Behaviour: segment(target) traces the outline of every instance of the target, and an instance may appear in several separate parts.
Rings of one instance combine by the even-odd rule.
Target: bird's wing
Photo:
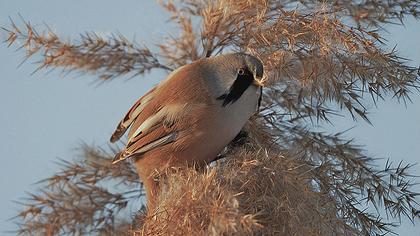
[[[117,127],[110,139],[110,142],[114,143],[114,142],[118,141],[134,121],[139,115],[149,102],[153,99],[154,95],[155,88],[151,90],[143,96],[138,100],[135,103],[129,110],[125,116],[120,122]]]
[[[165,81],[160,84],[151,92],[142,97],[133,107],[122,121],[115,132],[111,141],[116,140],[123,135],[123,134],[131,124],[130,131],[128,135],[128,142],[124,150],[116,156],[114,163],[134,155],[139,156],[144,153],[167,144],[176,142],[182,139],[191,132],[183,132],[193,129],[195,125],[207,118],[205,117],[206,112],[214,103],[213,95],[209,91],[202,76],[202,72],[195,70],[191,65],[187,65],[171,73]]]
[[[130,132],[128,142],[124,150],[115,156],[113,163],[115,163],[133,156],[140,156],[145,153],[168,144],[173,144],[180,140],[183,140],[186,136],[190,134],[192,129],[197,126],[199,121],[203,119],[204,113],[206,110],[206,104],[196,104],[186,103],[184,104],[172,104],[166,105],[158,110],[157,112],[145,119],[139,116],[134,123]]]

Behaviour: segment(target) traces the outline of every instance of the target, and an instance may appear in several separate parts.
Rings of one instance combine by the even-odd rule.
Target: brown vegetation
[[[357,232],[336,215],[337,204],[331,196],[313,188],[308,164],[273,153],[269,153],[262,149],[251,151],[242,149],[227,158],[226,162],[220,163],[213,168],[209,168],[205,173],[198,173],[193,170],[181,171],[177,170],[165,176],[167,184],[159,200],[159,209],[154,212],[154,217],[146,218],[140,228],[135,231],[135,235],[271,235],[335,235],[339,234],[352,235],[357,235]]]
[[[383,49],[384,39],[380,36],[382,27],[389,23],[402,22],[407,15],[419,16],[420,4],[416,1],[364,1],[358,5],[350,1],[328,1],[323,4],[310,0],[293,1],[240,0],[161,2],[179,28],[180,33],[159,45],[160,51],[154,52],[121,36],[106,38],[93,34],[84,34],[79,41],[65,42],[50,30],[40,33],[27,22],[22,28],[13,23],[6,29],[8,46],[21,44],[28,57],[40,57],[39,68],[61,68],[68,72],[77,71],[94,74],[105,80],[130,75],[142,75],[153,68],[168,71],[200,58],[230,51],[246,51],[259,57],[264,63],[269,79],[261,112],[249,122],[245,139],[229,147],[221,160],[202,174],[191,170],[173,170],[161,176],[167,183],[159,200],[159,209],[153,218],[142,218],[141,212],[129,232],[136,234],[164,235],[168,234],[215,235],[245,234],[316,235],[375,235],[390,232],[394,226],[380,216],[384,212],[393,219],[405,216],[413,220],[418,209],[416,194],[411,189],[413,183],[408,171],[410,165],[386,165],[384,170],[374,169],[373,159],[350,140],[343,139],[342,134],[328,134],[314,131],[311,122],[324,122],[336,114],[346,114],[369,121],[365,104],[370,99],[375,102],[389,95],[403,101],[409,98],[409,92],[419,87],[417,68],[411,67],[393,51],[388,52]],[[73,162],[64,162],[63,171],[45,181],[45,185],[39,193],[32,194],[20,216],[20,234],[52,234],[62,233],[83,234],[95,232],[106,235],[127,232],[128,224],[120,212],[142,195],[141,185],[129,162],[111,166],[111,157],[117,150],[106,151],[84,145],[82,155]],[[195,29],[193,22],[200,22],[199,27]]]

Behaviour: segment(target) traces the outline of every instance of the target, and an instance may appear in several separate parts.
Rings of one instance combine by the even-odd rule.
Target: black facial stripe
[[[246,90],[252,83],[254,79],[252,74],[248,69],[244,69],[244,73],[242,75],[238,74],[236,79],[231,87],[230,86],[229,92],[222,95],[217,98],[219,100],[223,100],[223,104],[222,105],[223,107],[229,104],[229,103],[233,103],[239,99]]]
[[[260,90],[260,95],[258,99],[258,107],[257,109],[259,112],[261,104],[262,100],[263,92],[263,88],[261,85]]]

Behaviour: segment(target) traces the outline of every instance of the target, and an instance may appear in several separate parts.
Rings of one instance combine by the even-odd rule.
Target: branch
[[[42,235],[58,235],[65,234],[82,235],[100,232],[119,234],[126,231],[131,222],[117,213],[125,209],[131,201],[139,198],[143,193],[138,177],[130,163],[126,162],[119,165],[111,165],[113,154],[109,154],[94,147],[83,145],[82,150],[82,159],[71,162],[61,160],[62,171],[45,180],[41,181],[44,185],[39,193],[33,194],[22,204],[24,208],[16,218],[21,218],[22,222],[18,224],[20,229],[16,232],[21,235],[33,234]]]
[[[22,30],[11,20],[11,28],[1,28],[8,36],[5,42],[10,46],[15,45],[20,50],[25,50],[26,53],[24,61],[36,55],[41,56],[43,60],[37,61],[38,67],[34,72],[43,69],[52,69],[61,68],[66,72],[78,71],[84,73],[90,73],[99,76],[100,79],[107,80],[126,75],[135,76],[144,74],[155,68],[171,71],[172,69],[160,63],[157,57],[146,47],[141,47],[121,35],[113,36],[106,39],[94,33],[88,33],[82,34],[79,42],[65,42],[49,29],[44,32],[40,33],[28,22],[24,22],[25,26]]]
[[[420,2],[413,0],[373,0],[357,1],[335,0],[326,1],[312,0],[298,0],[302,3],[309,9],[312,9],[320,4],[327,4],[333,8],[339,14],[345,16],[350,16],[360,27],[361,25],[378,27],[386,24],[399,22],[402,23],[407,16],[412,16],[416,18],[420,17]],[[297,2],[293,0],[288,2],[290,3]]]

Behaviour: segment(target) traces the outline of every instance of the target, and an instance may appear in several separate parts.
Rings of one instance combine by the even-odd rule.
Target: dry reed
[[[63,161],[62,171],[46,180],[40,192],[31,194],[19,216],[20,234],[98,234],[105,235],[126,234],[257,235],[376,235],[391,232],[394,225],[391,220],[406,216],[413,221],[418,214],[417,193],[412,191],[413,181],[408,171],[411,165],[387,163],[384,169],[374,168],[375,161],[359,146],[343,137],[343,133],[331,134],[317,131],[313,124],[321,125],[335,115],[350,114],[354,119],[361,118],[369,122],[367,104],[389,96],[404,102],[410,99],[410,93],[418,88],[420,82],[417,68],[411,66],[393,50],[385,51],[381,29],[390,23],[404,22],[406,16],[418,17],[420,8],[418,1],[326,1],[304,0],[297,1],[243,0],[183,1],[158,1],[168,12],[179,33],[158,44],[159,52],[154,52],[120,35],[104,38],[93,33],[84,34],[77,41],[65,41],[48,28],[40,34],[28,21],[19,27],[13,20],[10,27],[3,28],[8,46],[14,45],[26,52],[26,59],[39,58],[38,69],[62,69],[67,72],[75,71],[97,75],[102,81],[128,76],[143,75],[152,69],[162,69],[167,72],[192,61],[230,51],[246,51],[259,57],[264,63],[269,80],[264,95],[263,108],[248,124],[242,139],[231,144],[222,155],[223,159],[203,173],[192,170],[173,170],[161,176],[166,183],[159,200],[159,209],[153,218],[146,218],[139,212],[132,228],[122,211],[143,194],[140,183],[129,162],[112,167],[110,160],[118,148],[113,146],[111,152],[90,146],[83,146],[82,156],[72,161]]]

